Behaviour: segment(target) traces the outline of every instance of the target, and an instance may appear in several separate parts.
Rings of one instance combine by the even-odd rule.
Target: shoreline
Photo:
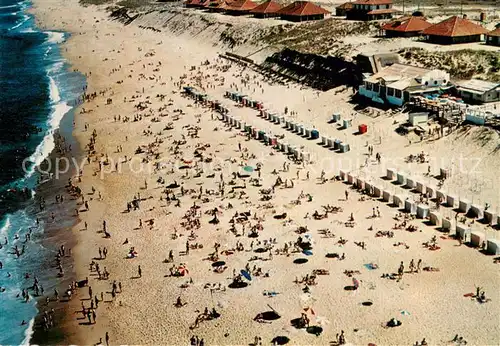
[[[45,54],[40,61],[46,67],[42,72],[48,81],[47,88],[47,117],[40,126],[43,134],[30,156],[25,158],[33,163],[32,167],[24,171],[24,175],[12,183],[28,189],[33,193],[32,198],[18,203],[15,210],[10,210],[5,215],[6,224],[5,229],[10,232],[16,227],[18,232],[29,229],[30,237],[26,242],[29,250],[24,254],[24,244],[21,258],[10,273],[20,279],[14,284],[28,294],[31,300],[28,304],[34,308],[28,312],[32,315],[27,316],[27,308],[19,307],[21,313],[6,314],[11,318],[10,324],[18,326],[21,317],[26,318],[19,328],[24,328],[23,339],[15,341],[27,345],[37,336],[40,317],[46,305],[45,301],[62,281],[65,285],[72,280],[71,269],[72,265],[64,261],[63,268],[67,272],[63,280],[55,276],[52,254],[57,252],[57,246],[53,242],[63,242],[71,247],[73,237],[64,232],[74,221],[72,202],[67,200],[63,208],[53,203],[56,193],[64,194],[63,181],[73,173],[62,174],[61,180],[50,180],[39,183],[46,178],[38,173],[39,169],[46,168],[49,161],[52,168],[55,162],[64,156],[77,153],[76,143],[72,139],[71,133],[74,104],[69,105],[79,97],[73,93],[72,85],[61,83],[60,77],[78,82],[78,78],[64,69],[64,61],[58,61],[61,57],[56,50],[63,37],[64,33],[44,31],[36,25],[36,20],[31,12],[31,4],[18,2],[10,6],[19,8],[24,18],[24,20],[9,30],[21,29],[14,31],[14,35],[37,35],[40,50],[45,47]],[[10,239],[14,234],[7,233],[5,238],[17,242],[16,247],[20,245],[20,241],[16,238],[25,235],[17,232],[15,239]],[[22,304],[20,294],[16,286],[15,304]],[[49,215],[53,212],[58,216],[57,224],[49,220]],[[48,201],[43,211],[39,211],[40,204],[44,204]],[[68,145],[74,147],[70,152],[66,152]],[[64,153],[59,152],[60,146],[64,148]],[[12,337],[17,337],[17,333],[11,335],[6,333]],[[35,288],[37,279],[40,285]],[[38,339],[41,343],[44,339]]]
[[[199,181],[181,177],[181,172],[134,172],[129,163],[119,175],[113,171],[113,164],[120,162],[127,153],[130,160],[145,158],[135,153],[138,146],[146,150],[154,143],[147,133],[151,126],[170,146],[172,138],[181,140],[180,135],[188,135],[184,128],[200,122],[200,137],[192,139],[196,145],[210,142],[210,154],[234,173],[238,166],[224,163],[233,158],[253,164],[258,160],[242,160],[237,150],[239,143],[264,157],[266,171],[279,170],[284,159],[268,148],[226,128],[219,121],[210,119],[211,112],[188,99],[179,96],[180,85],[173,84],[185,73],[193,83],[199,82],[209,94],[222,96],[222,91],[241,81],[246,71],[231,65],[231,72],[224,74],[212,64],[225,65],[217,57],[218,50],[180,37],[165,37],[110,21],[101,8],[83,8],[74,1],[63,11],[60,26],[69,26],[65,21],[78,11],[80,23],[72,26],[74,35],[61,48],[67,50],[66,57],[73,67],[88,75],[89,93],[96,92],[99,96],[79,107],[93,112],[76,115],[74,137],[84,149],[93,130],[97,131],[96,153],[85,167],[81,187],[91,206],[72,231],[77,239],[73,249],[75,275],[78,280],[88,276],[94,293],[105,292],[104,308],[97,308],[97,323],[80,327],[74,312],[81,310],[80,299],[88,307],[86,288],[68,305],[66,342],[92,344],[105,340],[105,333],[109,332],[112,343],[185,343],[192,334],[199,334],[211,343],[249,343],[258,332],[267,339],[282,332],[301,343],[325,342],[345,328],[356,344],[372,340],[383,343],[421,338],[420,330],[425,330],[429,339],[432,324],[448,315],[442,311],[432,312],[437,316],[428,316],[425,310],[438,303],[439,296],[450,293],[438,285],[443,279],[455,280],[457,286],[443,311],[452,310],[457,303],[456,295],[473,289],[462,276],[471,276],[485,282],[487,292],[492,292],[495,282],[469,268],[457,269],[474,259],[488,270],[494,270],[489,260],[464,247],[457,248],[445,239],[442,246],[447,255],[432,255],[418,247],[434,232],[416,233],[412,238],[405,232],[397,235],[401,240],[410,243],[415,252],[409,255],[386,242],[376,242],[380,248],[361,253],[351,242],[362,240],[372,243],[373,234],[360,232],[369,228],[371,220],[360,220],[359,234],[338,225],[315,224],[313,229],[330,226],[342,236],[353,239],[345,248],[316,235],[315,253],[322,253],[332,249],[354,253],[354,257],[338,264],[325,263],[317,257],[310,257],[311,266],[326,266],[339,273],[338,279],[325,288],[325,279],[313,292],[327,303],[318,302],[315,307],[321,317],[327,315],[332,325],[319,340],[285,326],[289,319],[300,316],[303,295],[299,286],[291,284],[293,278],[307,273],[292,263],[289,257],[277,256],[272,262],[262,261],[257,264],[271,273],[271,279],[256,278],[246,291],[228,290],[210,297],[203,285],[208,282],[226,282],[230,269],[241,270],[251,253],[226,257],[231,266],[225,274],[216,274],[204,260],[215,240],[229,249],[235,242],[233,234],[224,228],[233,212],[224,206],[231,202],[239,212],[249,208],[242,198],[217,200],[217,206],[223,205],[220,226],[209,225],[209,216],[201,216],[203,226],[196,241],[205,246],[186,257],[182,254],[189,231],[182,229],[180,239],[174,239],[184,212],[161,194],[166,186],[155,182],[158,176],[166,179],[166,185],[178,180],[196,192],[200,185],[207,189],[218,190],[215,181],[202,176]],[[387,270],[393,270],[401,260],[408,261],[415,255],[423,257],[428,264],[449,269],[447,273],[411,276],[398,288],[380,280],[377,273],[363,272],[363,290],[356,292],[359,297],[346,293],[342,288],[352,280],[343,276],[340,270],[358,268],[375,259]],[[365,204],[340,200],[345,188],[341,183],[328,183],[329,193],[302,178],[294,180],[299,187],[308,191],[327,203],[340,204],[347,210],[338,217],[347,219],[349,210],[369,215],[377,202],[369,199]],[[195,285],[180,289],[185,279],[168,277],[168,265],[162,263],[169,250],[174,250],[176,259],[188,263]],[[409,309],[418,318],[405,322],[415,327],[402,327],[399,339],[386,330],[373,329],[382,320],[401,311]],[[276,221],[270,211],[258,210],[259,215],[267,222],[263,237],[279,237],[292,242],[297,237],[293,230]],[[205,322],[200,329],[188,329],[198,311],[206,306],[222,309],[223,316],[215,325]],[[292,212],[296,225],[313,223],[304,219],[302,211],[314,212],[306,202],[300,212],[289,205],[289,193],[280,190],[276,210]],[[268,303],[287,317],[277,323],[260,325],[251,319]],[[457,330],[475,341],[483,332],[486,341],[495,330],[488,321],[482,326],[476,321],[478,332],[464,331],[464,324],[446,331],[447,335]],[[276,97],[284,97],[274,106],[281,108],[299,95],[299,87],[284,90],[266,85]],[[150,120],[152,116],[133,107],[141,102],[152,102],[150,109],[168,108],[166,121],[159,115],[159,126]],[[265,123],[248,110],[239,108],[224,99],[233,113],[265,129]],[[455,306],[459,313],[469,313],[473,316],[493,316],[498,307],[496,301],[484,312],[469,306]],[[45,25],[54,25],[56,18],[48,13],[62,3],[55,0],[37,9],[46,20]],[[102,264],[111,273],[110,280],[98,280],[96,272],[88,270],[90,260]],[[368,312],[359,308],[358,300],[373,299],[381,316],[367,316]],[[164,144],[158,154],[166,162],[183,159]],[[326,113],[328,100],[317,98],[314,91],[306,89],[303,94],[322,105],[315,111]],[[127,213],[124,208],[137,194],[141,195],[141,210]],[[186,112],[175,121],[175,111],[158,98],[159,93],[174,100],[170,103]],[[425,295],[427,305],[412,304],[404,298],[403,289],[411,296]],[[123,284],[124,289],[113,299],[108,293],[113,280]],[[98,161],[109,155],[111,163],[104,174],[98,170]],[[281,294],[271,300],[262,297],[262,290],[281,290]],[[107,259],[97,258],[97,247],[108,247],[111,253]],[[186,308],[174,309],[175,298],[180,295],[189,303]],[[280,173],[292,181],[296,168],[303,176],[305,168],[293,165],[293,173]],[[294,138],[290,138],[319,156],[323,152]],[[128,248],[134,246],[140,256],[126,259]],[[345,302],[345,311],[329,311],[324,305],[338,307]],[[94,186],[104,199],[99,201],[89,192]],[[134,118],[141,116],[139,121],[112,120],[117,116]],[[103,236],[103,220],[108,224],[111,237]],[[248,190],[249,200],[258,200],[258,191]],[[373,293],[369,287],[373,281],[384,290]],[[183,197],[183,207],[198,201],[193,194],[192,200]],[[230,81],[224,84],[213,79],[218,73]],[[192,155],[192,148],[183,148],[187,162]],[[156,220],[151,227],[137,226],[150,219]],[[444,343],[445,332],[439,331],[439,339],[430,342]],[[389,207],[381,205],[383,216],[393,213]],[[195,66],[206,59],[211,66],[200,65],[189,71],[188,66]],[[304,166],[313,171],[314,180],[319,173],[318,167]],[[383,220],[383,227],[390,229],[393,219]],[[137,265],[144,267],[142,277],[137,277]],[[87,231],[81,232],[83,219],[89,226]],[[457,257],[456,263],[445,257],[451,253]],[[248,249],[251,240],[241,237],[242,241]],[[403,140],[396,138],[394,146],[403,146]],[[169,50],[161,45],[166,40],[173,48]],[[266,187],[274,178],[265,175]],[[175,131],[165,130],[172,121]],[[112,105],[106,105],[107,97],[112,99]],[[88,42],[88,51],[80,47]],[[288,276],[277,268],[286,268]],[[151,290],[144,295],[144,285]],[[238,328],[243,334],[234,335]],[[90,131],[83,131],[87,123]],[[234,303],[239,309],[230,309]],[[217,127],[219,133],[210,132]],[[195,74],[200,70],[204,77]]]

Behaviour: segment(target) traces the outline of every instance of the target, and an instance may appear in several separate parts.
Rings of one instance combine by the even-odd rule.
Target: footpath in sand
[[[81,204],[79,225],[73,230],[79,244],[73,249],[77,277],[87,278],[98,303],[96,323],[86,325],[80,313],[68,316],[67,329],[79,333],[74,338],[88,344],[97,343],[108,331],[111,344],[186,344],[194,334],[206,344],[230,344],[269,343],[277,336],[287,337],[292,344],[325,344],[343,341],[341,330],[348,344],[409,344],[424,338],[430,344],[460,344],[451,341],[456,334],[473,344],[498,344],[498,268],[491,258],[402,214],[395,220],[397,210],[355,191],[336,179],[338,155],[274,126],[273,131],[313,153],[313,164],[296,163],[257,140],[248,140],[241,131],[225,127],[214,112],[181,95],[182,85],[194,85],[228,105],[230,112],[261,128],[271,127],[252,110],[236,107],[222,96],[225,90],[239,88],[281,111],[287,106],[297,114],[297,119],[323,129],[330,112],[353,113],[346,94],[319,93],[296,85],[269,85],[263,78],[219,58],[216,49],[185,37],[175,37],[109,21],[105,13],[93,7],[81,8],[75,0],[36,2],[36,16],[46,27],[68,31],[73,35],[63,48],[74,68],[88,75],[88,99],[75,119],[75,136],[89,154],[91,162],[84,166],[80,185],[89,208]],[[413,143],[388,131],[395,118],[385,118],[369,123],[373,130],[366,138],[343,134],[352,143],[353,150],[342,161],[342,166],[350,162],[354,170],[366,163],[374,177],[382,175],[389,159],[441,148],[445,156],[454,149],[448,145]],[[76,311],[90,305],[87,288],[83,288],[72,301]],[[489,301],[483,304],[466,294],[475,293],[479,285]],[[366,142],[383,155],[380,164],[367,154]],[[423,245],[434,238],[439,250],[433,251]],[[393,318],[403,323],[394,329],[385,325]],[[410,260],[416,266],[421,258],[420,269],[410,272]],[[396,275],[402,261],[404,265],[402,280]],[[428,166],[422,164],[415,169],[425,172]],[[243,167],[261,168],[249,173]],[[490,170],[497,162],[482,165]],[[107,248],[106,259],[98,251]],[[335,164],[324,165],[330,156]]]

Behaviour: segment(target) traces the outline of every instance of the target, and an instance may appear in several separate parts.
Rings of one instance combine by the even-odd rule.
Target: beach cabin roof
[[[336,7],[336,9],[340,9],[349,10],[353,8],[354,7],[352,2],[347,2],[345,3],[344,3]]]
[[[488,36],[491,36],[500,37],[500,25],[499,27],[487,33]]]
[[[380,80],[389,81],[394,82],[394,81],[406,78],[417,78],[422,76],[432,71],[431,70],[414,66],[396,63],[393,64],[382,69],[382,70],[368,78],[367,79],[368,82],[376,83]]]
[[[252,1],[250,0],[238,0],[233,2],[229,3],[226,9],[230,11],[249,11],[257,7],[258,5]]]
[[[291,4],[283,8],[277,12],[281,15],[294,16],[310,16],[324,14],[329,14],[329,11],[315,4],[308,1],[296,1]]]
[[[387,14],[391,14],[399,12],[398,10],[391,8],[389,9],[378,9],[372,10],[367,13],[369,15]]]
[[[500,90],[500,83],[497,83],[486,81],[475,79],[471,79],[469,80],[465,80],[459,81],[455,83],[458,89],[464,91],[476,94],[483,94],[489,91],[496,90]]]
[[[468,20],[468,19],[457,16],[452,16],[452,17],[431,26],[426,29],[422,32],[424,35],[452,37],[471,36],[485,34],[489,31],[483,27]]]
[[[354,2],[353,3],[353,4],[364,5],[382,5],[391,4],[393,3],[392,0],[358,0]]]
[[[262,3],[250,11],[250,13],[255,14],[265,14],[274,13],[280,10],[282,7],[280,4],[272,0],[270,0]]]
[[[412,16],[412,17],[401,18],[391,22],[382,25],[382,29],[387,31],[406,32],[420,32],[433,25],[428,22],[422,17],[416,17]]]

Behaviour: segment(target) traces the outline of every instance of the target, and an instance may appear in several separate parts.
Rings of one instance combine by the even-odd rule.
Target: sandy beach
[[[489,131],[486,145],[479,140],[486,135],[480,128],[459,128],[446,137],[407,138],[394,132],[395,124],[405,120],[405,114],[370,115],[358,112],[349,101],[351,90],[318,91],[291,83],[284,85],[264,79],[261,75],[219,56],[223,51],[198,37],[144,29],[135,24],[125,26],[109,17],[104,7],[80,6],[77,0],[35,0],[33,12],[42,27],[69,32],[71,36],[61,49],[73,68],[88,76],[87,100],[75,114],[74,135],[86,156],[81,163],[81,176],[71,179],[83,192],[79,207],[79,223],[72,231],[78,243],[72,250],[76,275],[81,281],[88,277],[88,287],[79,288],[70,303],[63,327],[67,332],[67,344],[188,344],[193,335],[206,344],[269,344],[279,336],[286,336],[293,345],[344,343],[356,345],[399,345],[425,341],[430,344],[461,345],[455,334],[474,345],[495,345],[499,343],[498,264],[490,257],[415,218],[407,218],[398,210],[335,179],[342,168],[400,194],[407,191],[381,178],[390,167],[404,170],[430,184],[436,185],[440,167],[454,172],[441,188],[498,210],[500,206],[497,172],[500,167],[497,132]],[[312,163],[297,162],[219,120],[219,114],[181,93],[189,85],[222,102],[233,115],[262,130],[271,132],[310,153]],[[258,110],[240,106],[223,96],[228,89],[238,91],[263,102],[266,107],[288,115],[326,134],[350,143],[352,151],[345,154],[334,153],[258,116]],[[327,122],[334,112],[352,116],[354,128],[365,122],[370,131],[361,137]],[[470,227],[498,239],[498,230],[467,218]],[[406,163],[404,158],[424,152],[426,163]],[[453,220],[457,213],[450,208],[439,206],[442,215]],[[481,304],[475,297],[477,286],[489,300]],[[95,312],[95,318],[82,314],[82,306]],[[393,317],[402,325],[392,328],[386,325]],[[297,325],[308,320],[309,328]],[[403,262],[403,276],[397,275]]]

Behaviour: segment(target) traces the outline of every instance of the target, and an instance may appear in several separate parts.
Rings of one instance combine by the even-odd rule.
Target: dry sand
[[[499,167],[498,154],[475,143],[477,129],[470,130],[468,139],[455,134],[443,139],[409,145],[408,139],[395,134],[393,122],[404,120],[402,115],[371,117],[354,112],[347,91],[321,93],[298,86],[269,85],[258,76],[235,65],[224,71],[213,68],[219,51],[199,39],[145,30],[111,21],[102,9],[79,6],[76,0],[46,0],[35,2],[35,14],[44,27],[68,31],[73,35],[64,45],[65,55],[76,69],[88,75],[89,92],[104,93],[83,106],[89,113],[76,115],[74,135],[84,147],[93,131],[97,132],[96,154],[92,163],[84,166],[81,186],[91,210],[80,213],[81,222],[73,231],[79,243],[73,250],[77,277],[88,277],[94,293],[104,292],[105,300],[97,310],[97,324],[79,326],[78,315],[68,317],[69,342],[96,343],[109,331],[111,344],[186,344],[192,335],[197,335],[209,344],[249,344],[259,335],[266,344],[277,335],[286,335],[295,344],[329,344],[342,329],[349,344],[410,344],[425,337],[430,344],[449,344],[455,333],[462,336],[471,344],[498,344],[499,322],[498,267],[490,257],[449,238],[418,220],[410,221],[421,231],[413,233],[397,229],[393,238],[375,237],[376,231],[389,231],[394,226],[396,209],[367,197],[365,201],[360,201],[361,195],[351,190],[348,202],[343,195],[349,186],[332,180],[320,185],[318,178],[323,168],[328,179],[338,172],[338,163],[356,170],[365,163],[367,142],[384,155],[380,165],[370,158],[368,171],[362,173],[378,181],[386,166],[403,167],[403,157],[423,150],[436,158],[454,159],[477,151],[488,160],[481,161],[476,179],[484,184],[472,183],[469,175],[456,172],[445,188],[460,190],[498,207],[499,188],[493,184]],[[312,142],[286,132],[289,142],[307,148],[316,162],[303,166],[294,164],[283,155],[255,140],[247,140],[238,130],[230,130],[217,120],[212,120],[210,111],[181,96],[177,83],[182,75],[186,75],[185,83],[194,85],[202,72],[202,85],[208,94],[223,101],[233,114],[264,130],[269,128],[278,135],[286,131],[256,116],[256,111],[236,106],[222,96],[233,84],[281,113],[285,106],[297,113],[297,119],[351,143],[352,151],[344,156],[332,153]],[[313,239],[313,254],[305,265],[292,263],[303,254],[277,255],[274,251],[299,236],[295,232],[299,226],[307,227]],[[194,169],[169,171],[166,167],[154,172],[154,162],[179,162],[180,158],[192,159],[194,150],[199,144],[210,144],[203,154],[214,159],[196,179]],[[242,165],[255,165],[262,162],[262,187],[253,187],[246,178],[245,197],[230,193],[231,172],[241,172]],[[250,223],[255,226],[254,214],[262,220],[263,229],[257,239],[244,236],[236,237],[230,230],[229,220],[237,212],[251,211]],[[194,202],[199,206],[201,228],[194,230],[198,238],[190,242],[203,244],[203,248],[182,256],[190,232],[182,226],[184,214]],[[334,111],[354,115],[354,125],[368,123],[370,130],[366,136],[355,136],[347,131],[340,132],[326,122]],[[260,267],[270,277],[254,276],[248,288],[230,289],[233,270],[239,272],[247,263]],[[381,278],[381,274],[397,272],[401,260],[407,269],[411,259],[422,259],[424,265],[440,268],[439,272],[408,273],[399,281]],[[224,273],[215,273],[208,258],[215,242],[222,244],[219,251],[235,248],[238,241],[246,250],[219,258],[229,266]],[[316,315],[309,314],[312,325],[323,325],[323,334],[316,336],[290,326],[290,320],[298,318],[307,306],[312,308]],[[165,186],[175,181],[194,192],[181,198],[181,208],[165,201]],[[97,261],[110,272],[110,280],[97,280],[96,273],[89,273],[89,264],[98,254],[98,247],[108,247],[107,259]],[[271,187],[276,179],[273,170],[283,179],[293,179],[295,188],[278,187],[270,202],[260,201],[259,189]],[[269,254],[251,252],[250,243],[275,238],[272,260],[248,261],[253,255],[268,259]],[[314,269],[327,269],[330,275],[319,277],[308,295],[303,292],[304,284],[294,284],[294,279],[311,273]],[[162,263],[172,249],[175,264],[186,263],[190,274],[182,278],[168,276],[170,263]],[[328,204],[341,207],[342,211],[320,221],[303,217]],[[218,319],[201,322],[198,328],[190,329],[196,317],[206,307],[215,307],[221,315]],[[145,154],[134,155],[136,147],[149,145],[159,157],[138,168]],[[481,286],[492,301],[482,305],[463,294],[475,291],[475,286]],[[252,320],[258,313],[269,311],[269,305],[282,317],[269,323],[260,323]],[[354,291],[343,290],[353,282],[344,270],[357,270],[360,287]],[[109,293],[113,279],[122,283],[123,290],[113,302]],[[126,205],[139,193],[142,200],[139,210],[126,213]],[[218,191],[221,172],[226,184],[225,197],[206,194],[206,190]],[[212,217],[204,212],[216,207],[220,210],[219,225],[208,224]],[[114,164],[126,156],[134,159],[134,165],[122,164],[121,173],[114,172]],[[436,235],[440,251],[430,251],[421,245]],[[100,173],[95,159],[107,155],[111,163]],[[388,329],[383,326],[392,316],[402,321],[402,326]],[[199,138],[188,138],[188,124],[200,127]],[[206,283],[219,283],[226,288],[222,293],[204,288]],[[302,199],[300,205],[292,205],[302,191],[312,195],[312,202]],[[345,253],[346,260],[328,259],[324,256],[329,252]],[[244,89],[242,79],[259,82],[266,92],[254,84]],[[182,140],[183,135],[187,140],[174,155],[174,140]],[[242,158],[238,143],[256,158]],[[356,222],[354,229],[344,225],[352,212]],[[127,260],[128,249],[133,246],[139,257]],[[112,236],[104,239],[102,231],[104,219]],[[319,231],[328,228],[336,237],[326,239]],[[413,172],[425,172],[428,165],[412,165]],[[178,296],[188,304],[180,308],[173,307]],[[374,207],[379,207],[381,218],[370,218]],[[273,215],[287,212],[287,220],[275,220]],[[145,111],[134,108],[140,101],[148,102]],[[265,290],[280,292],[273,298],[262,295]],[[380,269],[366,270],[366,263],[376,263]],[[196,199],[201,186],[207,201]],[[282,171],[284,161],[291,163],[289,172]],[[187,288],[179,287],[190,279],[194,282]],[[145,224],[150,218],[155,220],[152,229]],[[353,242],[366,242],[365,251]],[[78,298],[87,298],[85,289],[78,293]],[[349,241],[344,245],[337,244],[341,237]],[[142,269],[142,277],[136,278],[139,264]],[[74,299],[75,311],[81,306],[78,299]],[[244,229],[238,224],[235,230],[241,235]],[[490,228],[487,233],[496,238],[496,231]],[[410,249],[392,244],[405,242]],[[185,112],[176,119],[175,109]],[[165,184],[156,183],[159,176],[165,179]],[[372,301],[372,306],[362,306],[363,301]],[[219,58],[218,66],[230,64]],[[113,98],[112,105],[106,105],[106,98]],[[438,174],[439,164],[431,168]],[[180,236],[173,240],[174,229]],[[173,130],[164,129],[171,122]],[[271,202],[274,208],[262,207]],[[90,196],[92,186],[97,192]],[[131,121],[140,114],[141,120]]]

